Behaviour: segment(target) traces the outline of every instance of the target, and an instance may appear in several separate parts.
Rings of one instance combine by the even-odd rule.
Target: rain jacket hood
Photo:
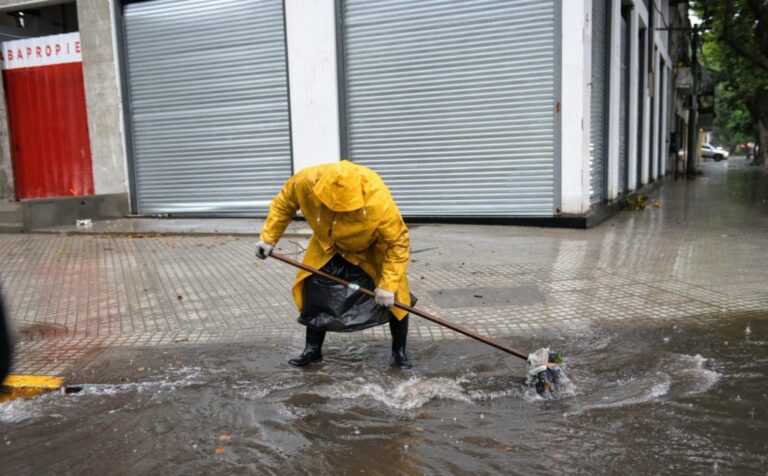
[[[349,212],[362,208],[365,204],[362,187],[362,177],[355,169],[355,165],[346,160],[333,164],[329,164],[317,181],[312,191],[326,207],[335,212]]]
[[[411,303],[406,274],[410,248],[409,234],[398,208],[382,179],[371,169],[346,161],[305,168],[291,177],[273,200],[261,236],[265,243],[276,244],[299,208],[313,232],[303,260],[305,264],[320,270],[337,253],[351,263],[362,268],[380,288],[395,292],[397,301],[407,305]],[[293,293],[299,312],[303,308],[302,283],[311,273],[301,270],[294,281]],[[401,320],[408,313],[394,308],[391,312]]]

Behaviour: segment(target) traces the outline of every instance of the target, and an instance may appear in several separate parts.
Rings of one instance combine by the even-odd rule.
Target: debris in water
[[[227,442],[231,440],[231,435],[227,434],[222,434],[218,436],[218,440],[223,442]]]
[[[752,331],[751,330],[750,324],[749,322],[745,329],[745,333],[747,336],[751,335]]]
[[[637,211],[645,209],[648,200],[648,196],[644,194],[638,194],[640,195],[627,197],[625,200],[625,203],[628,210]]]
[[[549,348],[542,348],[528,355],[527,368],[528,377],[526,383],[535,387],[536,391],[539,395],[548,395],[554,390],[556,385],[560,379],[565,379],[564,365],[564,361],[560,353],[550,351]]]
[[[214,451],[215,455],[220,456],[225,454],[226,452],[226,448],[222,447],[216,447]]]

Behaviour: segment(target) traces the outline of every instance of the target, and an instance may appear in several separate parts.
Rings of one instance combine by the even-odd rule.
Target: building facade
[[[265,216],[271,198],[291,174],[307,166],[346,158],[374,169],[386,180],[406,218],[520,220],[580,226],[594,222],[624,196],[659,181],[673,169],[686,112],[677,107],[675,73],[678,63],[673,24],[687,21],[687,3],[670,0],[482,0],[475,1],[375,0],[79,0],[71,2],[0,0],[0,38],[3,42],[4,93],[0,113],[0,200],[19,202],[29,227],[79,218],[137,215]],[[82,105],[69,83],[45,94],[19,87],[18,76],[45,74],[39,65],[25,64],[13,70],[11,58],[29,53],[34,62],[39,44],[77,40],[80,57],[65,63],[82,71]],[[24,119],[30,90],[46,119],[38,123]],[[86,127],[86,139],[69,146],[60,138]],[[82,124],[67,110],[82,107]],[[43,67],[59,69],[56,57]],[[45,147],[31,145],[45,135]],[[29,194],[29,176],[38,188]]]

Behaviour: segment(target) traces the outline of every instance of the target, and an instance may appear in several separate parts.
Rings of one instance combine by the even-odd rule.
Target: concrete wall
[[[8,117],[5,96],[4,86],[2,80],[2,76],[0,73],[0,201],[11,201],[15,200],[14,179],[10,146],[10,140],[8,122]]]
[[[78,0],[78,17],[82,47],[83,67],[90,138],[95,194],[126,194],[126,200],[129,191],[120,80],[117,58],[117,43],[114,11],[115,5],[114,0]]]

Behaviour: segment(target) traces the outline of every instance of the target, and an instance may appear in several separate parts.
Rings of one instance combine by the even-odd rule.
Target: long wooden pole
[[[395,302],[394,306],[421,317],[442,326],[484,343],[488,345],[513,355],[522,359],[527,360],[528,356],[525,354],[463,327],[402,303]],[[300,262],[274,252],[269,255],[278,260],[322,277],[333,281],[370,296],[375,296],[373,291],[366,289],[337,277],[311,267]]]

